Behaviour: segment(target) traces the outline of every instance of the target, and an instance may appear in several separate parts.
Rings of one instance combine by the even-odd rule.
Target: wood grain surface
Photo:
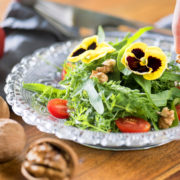
[[[79,167],[76,175],[74,179],[77,180],[144,180],[160,180],[164,179],[171,180],[180,179],[180,141],[176,141],[162,146],[147,150],[133,151],[126,151],[116,152],[93,149],[68,141],[64,141],[73,148],[78,155],[79,159]],[[77,6],[88,9],[102,12],[130,19],[149,23],[153,23],[163,17],[173,12],[175,0],[138,0],[107,0],[109,1],[101,0],[57,0],[55,1]],[[27,138],[27,145],[23,152],[13,160],[6,163],[0,164],[0,180],[24,180],[24,179],[20,172],[21,161],[23,160],[25,151],[29,144],[36,139],[43,137],[55,137],[52,135],[43,133],[36,129],[36,127],[30,126],[24,123],[21,118],[11,113],[11,118],[16,120],[24,126]],[[3,20],[3,15],[10,1],[11,0],[0,0],[0,20]]]

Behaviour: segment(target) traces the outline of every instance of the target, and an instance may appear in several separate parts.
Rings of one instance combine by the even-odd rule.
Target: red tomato
[[[180,89],[180,86],[177,86],[178,89]]]
[[[61,73],[61,80],[64,80],[65,78],[66,73],[67,75],[66,69],[65,71],[64,67]]]
[[[68,110],[67,104],[67,100],[59,99],[53,99],[49,101],[47,105],[48,110],[50,113],[51,114],[55,117],[63,119],[69,118],[69,113],[67,112]]]
[[[143,119],[135,117],[127,117],[123,118],[119,118],[119,119],[115,121],[117,126],[121,132],[135,133],[136,132],[147,132],[149,131],[151,126],[150,123]]]
[[[180,119],[180,104],[179,104],[177,105],[176,106],[176,110],[178,117],[179,121]]]
[[[3,29],[0,27],[0,58],[3,56],[4,52],[5,36],[5,33]]]
[[[66,64],[61,73],[61,80],[64,80],[65,78],[66,73],[67,75],[67,71],[66,71],[68,66],[69,69],[69,67],[73,69],[73,65],[70,63],[66,63]]]

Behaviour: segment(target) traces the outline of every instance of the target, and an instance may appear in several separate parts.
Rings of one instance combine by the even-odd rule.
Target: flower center
[[[133,71],[136,71],[140,73],[149,72],[149,68],[145,66],[143,66],[141,65],[141,61],[138,59],[134,57],[128,56],[127,59],[128,64],[129,68]]]

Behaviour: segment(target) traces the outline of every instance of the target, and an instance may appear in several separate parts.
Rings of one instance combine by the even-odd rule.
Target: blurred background
[[[148,23],[154,23],[163,17],[168,15],[172,13],[174,9],[175,1],[175,0],[145,0],[106,0],[108,1],[102,0],[51,0],[49,1],[60,2],[66,4],[72,5],[87,9],[101,12],[106,13],[117,16],[121,16],[121,17],[133,20],[136,20]],[[0,0],[0,21],[4,20],[3,19],[3,16],[11,0]]]

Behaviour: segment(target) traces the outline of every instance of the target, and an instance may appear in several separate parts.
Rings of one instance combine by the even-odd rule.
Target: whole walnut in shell
[[[21,170],[23,175],[29,180],[71,180],[74,175],[76,169],[77,163],[77,156],[73,150],[67,145],[61,141],[53,138],[44,138],[36,141],[30,146],[26,154],[25,160],[22,164]]]
[[[23,128],[20,124],[13,120],[9,119],[0,119],[0,162],[4,162],[10,160],[18,155],[23,149],[25,145],[25,133]]]
[[[5,100],[0,96],[0,118],[8,118],[9,120],[10,116],[10,113],[9,108]]]

